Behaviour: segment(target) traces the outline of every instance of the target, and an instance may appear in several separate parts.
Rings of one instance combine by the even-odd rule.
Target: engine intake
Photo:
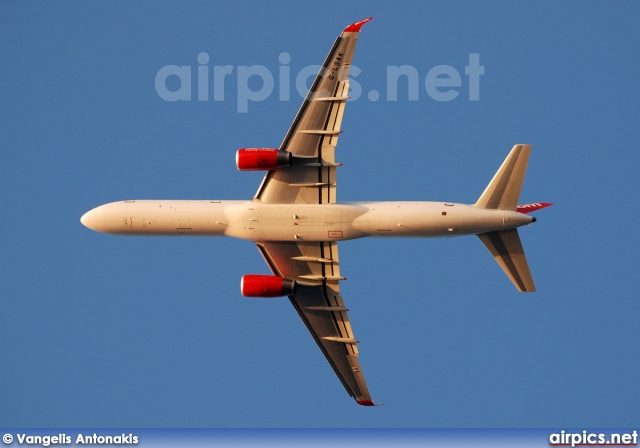
[[[294,280],[286,279],[282,277],[263,275],[244,275],[241,280],[241,292],[244,297],[254,297],[267,298],[284,296],[294,294],[296,289],[296,283]]]
[[[269,148],[242,148],[236,152],[236,161],[237,169],[243,171],[268,170],[274,170],[278,168],[291,165],[291,152]]]

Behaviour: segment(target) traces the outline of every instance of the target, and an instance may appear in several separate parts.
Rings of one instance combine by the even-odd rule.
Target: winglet
[[[343,31],[344,32],[359,32],[362,26],[373,19],[373,17],[368,17],[370,18],[367,18],[352,24],[346,27]]]
[[[384,406],[384,404],[374,404],[372,400],[370,400],[356,399],[357,403],[363,406]]]

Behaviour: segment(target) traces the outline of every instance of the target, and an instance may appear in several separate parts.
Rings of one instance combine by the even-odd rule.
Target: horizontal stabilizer
[[[517,206],[526,170],[531,149],[531,145],[520,145],[514,146],[509,154],[479,199],[474,205],[480,208],[515,211]]]
[[[511,230],[497,231],[480,234],[478,236],[513,283],[520,292],[535,292],[535,287],[518,233],[516,228]]]

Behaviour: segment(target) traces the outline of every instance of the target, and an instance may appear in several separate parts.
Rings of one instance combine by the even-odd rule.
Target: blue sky
[[[0,117],[0,194],[2,198],[0,336],[0,426],[53,427],[637,427],[640,411],[639,300],[637,206],[638,199],[639,33],[640,5],[630,2],[516,2],[325,2],[312,5],[298,2],[139,2],[2,3],[0,7]],[[477,238],[369,240],[346,242],[340,245],[342,291],[360,347],[360,359],[373,399],[387,406],[361,408],[347,395],[287,300],[253,300],[240,297],[239,278],[246,273],[269,273],[252,243],[224,238],[124,238],[94,233],[80,225],[79,217],[94,206],[122,199],[240,199],[253,197],[263,174],[237,172],[233,160],[238,147],[279,146],[301,102],[291,82],[290,101],[279,101],[280,54],[289,53],[291,80],[308,65],[320,64],[344,26],[371,15],[376,19],[363,28],[354,60],[363,96],[348,103],[338,150],[338,200],[441,200],[474,203],[512,146],[520,142],[534,145],[520,202],[552,201],[557,205],[537,213],[538,222],[520,232],[538,292],[519,295]],[[275,77],[274,91],[263,101],[249,103],[247,113],[238,113],[238,95],[243,93],[238,66],[264,65]],[[193,66],[192,101],[165,101],[155,89],[156,74],[166,65]],[[211,78],[216,66],[232,65],[223,101],[197,101],[197,56],[207,52]],[[461,73],[459,95],[451,101],[435,101],[423,86],[428,71],[445,64]],[[407,84],[400,84],[397,101],[387,101],[387,66],[414,66],[420,79],[417,101],[407,100]],[[478,54],[483,68],[477,101],[469,101],[469,78],[463,73],[471,54]],[[248,87],[259,91],[262,83],[254,77]],[[373,89],[381,95],[377,102],[367,99]]]

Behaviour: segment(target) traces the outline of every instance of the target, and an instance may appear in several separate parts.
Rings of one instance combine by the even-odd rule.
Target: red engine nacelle
[[[244,275],[241,280],[241,292],[244,297],[260,297],[264,298],[277,297],[294,294],[296,287],[296,281],[276,276],[260,275]]]
[[[236,152],[236,163],[238,170],[274,170],[280,167],[291,165],[291,152],[268,148],[242,148]]]

